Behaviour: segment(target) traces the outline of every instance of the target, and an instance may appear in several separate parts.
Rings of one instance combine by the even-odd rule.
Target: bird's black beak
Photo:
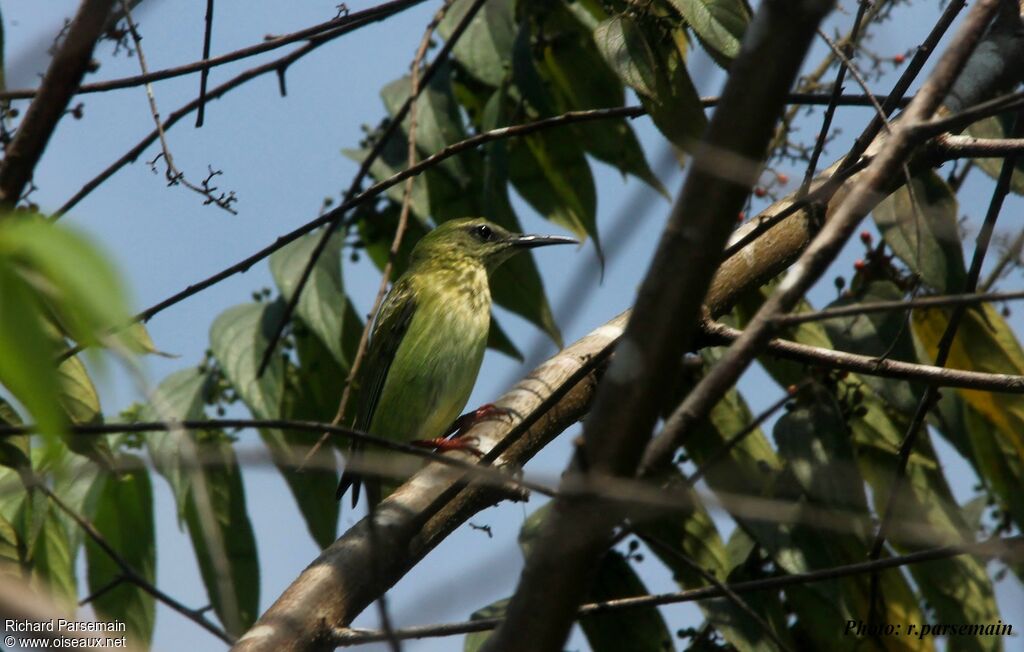
[[[580,244],[577,240],[568,237],[558,236],[526,235],[515,235],[510,238],[510,245],[516,248],[523,249],[530,249],[544,246],[562,244]]]

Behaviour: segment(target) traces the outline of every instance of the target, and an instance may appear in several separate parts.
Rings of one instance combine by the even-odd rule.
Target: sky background
[[[335,197],[348,185],[357,167],[339,152],[362,139],[361,124],[376,124],[385,112],[377,91],[386,83],[406,73],[423,29],[441,2],[431,1],[327,44],[288,68],[288,97],[281,97],[273,74],[252,81],[207,106],[205,128],[195,130],[191,116],[167,132],[177,166],[195,183],[204,178],[208,165],[224,171],[217,183],[238,195],[237,217],[202,203],[200,197],[182,188],[171,188],[144,163],[160,151],[154,146],[89,196],[62,220],[95,235],[131,285],[136,308],[148,306],[248,255],[318,214],[324,197]],[[566,343],[572,342],[630,306],[669,210],[670,202],[639,183],[595,161],[599,229],[609,258],[602,279],[592,247],[538,251],[536,257]],[[527,504],[504,504],[481,513],[471,523],[490,526],[495,538],[465,526],[457,531],[389,592],[389,604],[396,626],[463,620],[475,609],[512,594],[523,561],[514,539],[525,517],[544,501],[534,498]],[[45,212],[54,211],[86,181],[153,129],[144,90],[136,88],[82,96],[84,118],[63,120],[34,176],[38,190],[30,197]],[[318,553],[283,481],[273,466],[257,464],[244,469],[244,482],[261,561],[261,612]],[[171,372],[199,363],[208,344],[208,327],[223,309],[248,301],[253,290],[274,286],[265,261],[158,315],[148,325],[155,344],[178,358],[147,357],[143,362],[147,383],[154,385]],[[8,88],[35,87],[48,62],[46,50],[77,4],[74,0],[18,0],[2,2]],[[215,56],[326,20],[336,15],[335,3],[220,0],[216,5],[212,52]],[[145,1],[136,12],[149,69],[155,70],[201,59],[204,2]],[[177,528],[172,497],[165,482],[154,474],[158,544],[158,586],[186,604],[197,608],[208,603],[187,535]],[[556,348],[537,329],[499,308],[499,320],[528,359],[526,365],[489,351],[469,407],[491,401]],[[221,643],[193,624],[159,605],[153,649],[221,649]],[[934,20],[929,2],[899,14],[898,29],[888,29],[870,45],[879,54],[894,55],[918,43]],[[683,176],[648,119],[632,122],[656,171],[674,196]],[[98,379],[105,414],[113,414],[143,397],[144,389],[115,366]],[[364,258],[360,263],[344,262],[345,288],[363,314],[369,309],[380,277]],[[576,427],[567,431],[528,465],[527,472],[553,481],[565,467]],[[155,83],[155,98],[164,116],[198,95],[198,75]],[[972,497],[973,474],[938,437],[933,437],[959,501]],[[755,413],[783,394],[758,368],[745,375],[740,387]],[[98,48],[101,67],[89,82],[139,74],[137,59],[113,54],[109,41]],[[997,587],[1004,621],[1024,629],[1024,592],[1013,578]],[[689,68],[702,95],[718,94],[725,75],[696,49]],[[869,117],[868,108],[841,109],[836,124],[843,132],[823,160],[832,160]],[[853,244],[810,297],[819,306],[835,298],[831,280],[836,273],[850,274],[861,247]],[[977,223],[992,186],[981,174],[973,174],[964,196],[977,198],[960,209]],[[652,593],[677,590],[670,577],[649,560],[638,567]],[[285,49],[210,71],[211,87],[252,66],[280,55]],[[672,630],[697,623],[700,612],[689,604],[662,609]],[[558,233],[516,197],[515,205],[526,232]],[[1012,196],[1000,219],[1004,230],[1019,230],[1021,201]],[[406,651],[452,650],[461,640],[407,641]],[[848,0],[830,19],[828,31],[850,26],[854,4]],[[255,434],[241,434],[240,450],[262,451]],[[363,515],[345,508],[339,528],[345,530]],[[376,609],[368,609],[354,625],[376,627]],[[1024,637],[1004,641],[1008,650],[1024,651]],[[355,0],[346,4],[353,12],[374,3]],[[577,633],[566,649],[586,648]],[[717,515],[724,538],[732,522]],[[884,92],[892,82],[888,77],[873,87]],[[823,47],[817,44],[810,60],[819,61]],[[788,171],[795,184],[803,171]],[[804,124],[817,131],[818,118]]]

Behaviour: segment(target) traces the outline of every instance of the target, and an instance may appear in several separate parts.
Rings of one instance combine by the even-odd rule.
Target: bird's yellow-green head
[[[423,237],[416,245],[411,254],[410,267],[417,268],[434,265],[442,262],[461,263],[467,262],[481,264],[489,272],[519,251],[542,246],[558,244],[579,244],[575,239],[559,236],[525,235],[511,232],[484,218],[453,219],[444,222]]]

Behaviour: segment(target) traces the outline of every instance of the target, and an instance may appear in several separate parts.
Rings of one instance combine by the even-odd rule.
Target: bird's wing
[[[361,367],[357,389],[358,407],[354,424],[355,429],[365,432],[369,430],[392,363],[407,331],[416,309],[415,297],[410,283],[405,279],[400,279],[391,290],[382,305],[372,332],[366,356]],[[352,504],[354,508],[359,496],[360,478],[356,473],[346,469],[342,475],[336,494],[339,500],[349,487],[353,487]],[[354,441],[350,446],[350,454],[357,453],[363,447]]]

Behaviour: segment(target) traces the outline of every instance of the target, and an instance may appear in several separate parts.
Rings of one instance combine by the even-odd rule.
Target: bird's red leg
[[[512,410],[487,403],[473,411],[462,415],[453,422],[443,437],[426,440],[419,440],[410,442],[414,445],[429,448],[441,452],[456,450],[469,452],[479,457],[483,457],[483,453],[463,437],[460,433],[467,431],[478,422],[493,418],[513,414]]]

